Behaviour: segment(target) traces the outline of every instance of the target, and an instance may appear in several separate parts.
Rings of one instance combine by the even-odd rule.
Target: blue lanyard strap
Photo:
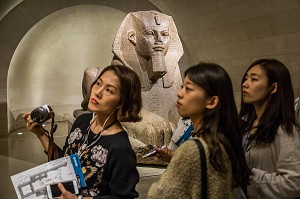
[[[185,141],[189,139],[191,135],[191,133],[193,130],[193,126],[192,123],[180,138],[175,144],[178,146],[179,146]]]

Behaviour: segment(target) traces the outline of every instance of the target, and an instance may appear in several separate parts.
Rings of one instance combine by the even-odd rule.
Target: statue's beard
[[[167,68],[166,66],[164,52],[162,51],[154,51],[151,55],[151,59],[149,60],[149,64],[147,68],[148,69],[148,73],[150,81],[154,84],[157,80],[164,76],[167,72]],[[148,67],[151,65],[153,67]]]

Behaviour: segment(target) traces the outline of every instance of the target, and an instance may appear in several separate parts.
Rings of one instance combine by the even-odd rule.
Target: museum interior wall
[[[19,128],[23,125],[20,117],[23,112],[48,103],[55,111],[58,120],[72,120],[74,110],[79,109],[82,98],[81,84],[84,70],[89,67],[108,66],[112,59],[112,44],[119,27],[124,17],[130,12],[145,10],[157,10],[173,17],[175,23],[184,48],[184,54],[179,63],[181,73],[190,65],[203,61],[218,63],[226,69],[232,78],[237,105],[239,102],[241,77],[250,63],[259,58],[275,58],[286,64],[290,71],[294,86],[300,78],[300,0],[255,0],[251,1],[231,0],[208,1],[190,0],[185,1],[177,0],[114,0],[108,1],[102,0],[9,0],[0,2],[0,130],[0,135],[6,135],[11,131]]]

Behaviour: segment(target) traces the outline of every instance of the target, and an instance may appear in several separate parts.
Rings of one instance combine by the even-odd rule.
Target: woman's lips
[[[94,104],[98,104],[97,100],[93,98],[91,98],[91,102]]]
[[[182,104],[178,102],[177,101],[177,106],[176,104],[177,108],[178,108],[182,106]]]
[[[243,91],[243,95],[248,95],[249,93],[245,91]]]

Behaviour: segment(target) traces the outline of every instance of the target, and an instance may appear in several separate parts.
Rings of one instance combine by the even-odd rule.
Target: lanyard
[[[180,138],[175,144],[178,146],[179,146],[185,141],[189,139],[191,135],[191,133],[193,130],[193,126],[192,123]]]

